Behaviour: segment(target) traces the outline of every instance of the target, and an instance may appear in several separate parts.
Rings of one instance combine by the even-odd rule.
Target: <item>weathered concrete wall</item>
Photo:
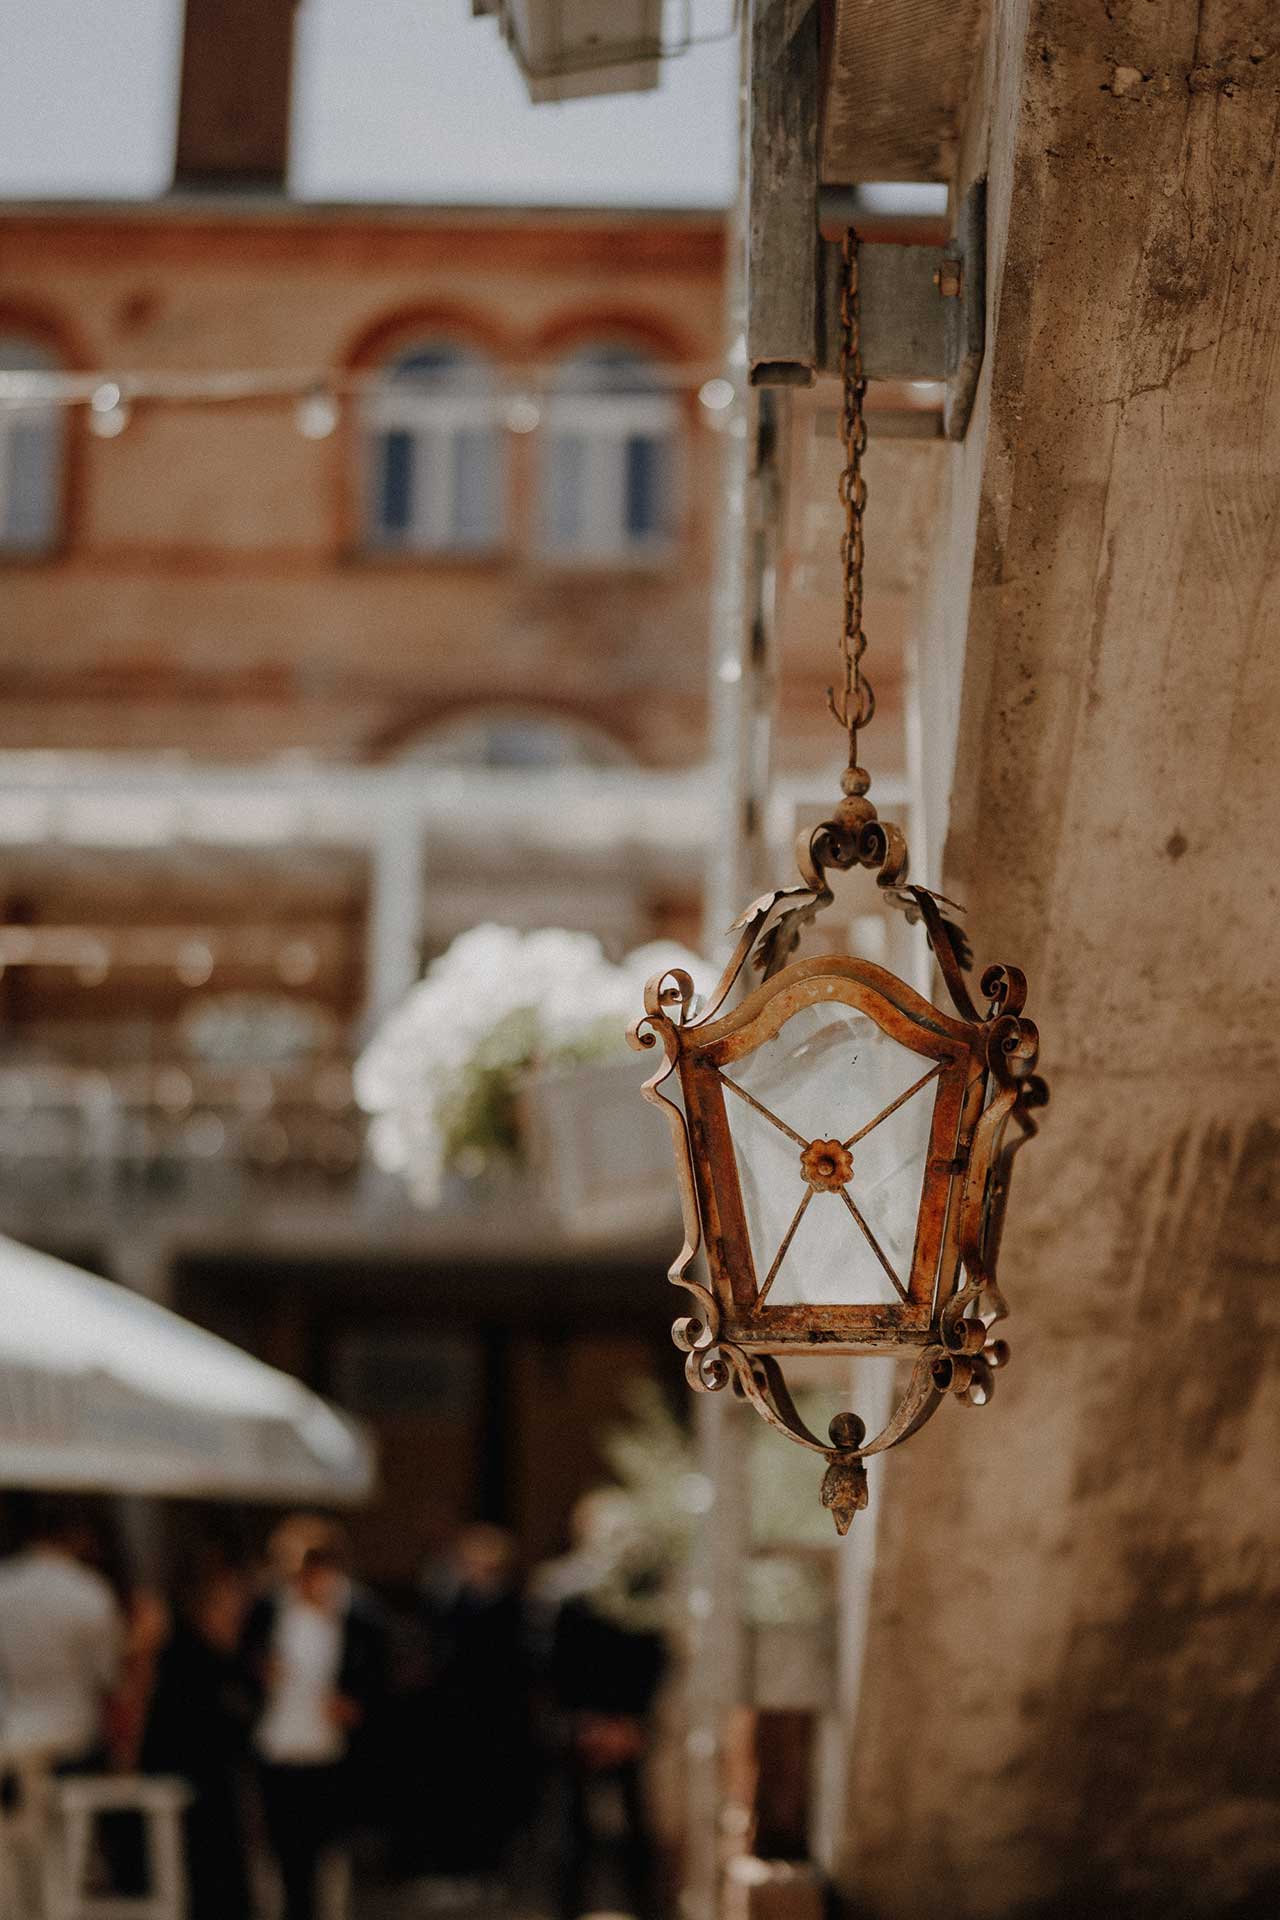
[[[1015,1361],[981,1416],[949,1410],[889,1463],[841,1874],[851,1908],[879,1915],[1160,1915],[1280,1911],[1280,1351],[1280,987],[1276,959],[1280,695],[1280,176],[1280,24],[1266,0],[1089,3],[996,6],[979,162],[992,169],[994,333],[975,430],[956,457],[940,604],[970,605],[946,878],[968,907],[979,953],[1025,963],[1054,1096],[1042,1137],[1022,1159],[1004,1255]]]

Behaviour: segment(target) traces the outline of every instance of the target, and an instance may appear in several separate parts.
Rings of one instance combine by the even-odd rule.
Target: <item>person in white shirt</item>
[[[384,1646],[380,1623],[344,1572],[341,1537],[335,1532],[306,1547],[282,1589],[255,1609],[249,1624],[246,1649],[263,1690],[263,1708],[254,1733],[267,1835],[279,1866],[284,1896],[284,1920],[314,1920],[321,1860],[337,1845],[352,1813],[352,1742],[367,1726],[370,1709],[381,1687]]]
[[[104,1706],[120,1675],[126,1637],[120,1608],[106,1579],[82,1562],[91,1544],[86,1529],[73,1520],[53,1517],[41,1525],[25,1550],[0,1564],[0,1751],[7,1762],[44,1761],[56,1767],[83,1766],[96,1762],[104,1749]]]

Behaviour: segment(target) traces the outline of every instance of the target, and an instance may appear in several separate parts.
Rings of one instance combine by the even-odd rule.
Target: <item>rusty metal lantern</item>
[[[706,1392],[732,1385],[774,1426],[827,1460],[821,1496],[842,1534],[867,1498],[864,1460],[917,1432],[950,1394],[969,1407],[986,1403],[1009,1348],[993,1329],[1008,1311],[995,1274],[1012,1163],[1048,1093],[1036,1072],[1038,1032],[1023,1012],[1027,982],[1015,966],[992,965],[981,977],[979,1005],[969,992],[969,946],[944,898],[907,882],[907,848],[899,828],[880,821],[857,757],[858,732],[872,716],[874,700],[862,669],[863,392],[858,336],[857,243],[851,235],[846,247],[844,386],[845,619],[841,645],[845,684],[828,702],[848,736],[849,758],[834,816],[801,839],[800,884],[763,895],[736,922],[737,947],[705,1007],[697,1008],[689,975],[674,969],[651,979],[631,1039],[636,1048],[662,1047],[663,1063],[643,1088],[671,1124],[682,1202],[685,1239],[668,1277],[692,1296],[695,1308],[672,1328],[692,1386]],[[879,965],[845,954],[792,961],[802,928],[833,900],[826,874],[856,867],[873,870],[886,901],[923,925],[954,1009],[944,1012]],[[883,1430],[869,1439],[856,1413],[837,1413],[824,1440],[808,1428],[790,1395],[780,1362],[802,1355],[913,1355],[907,1390]],[[750,966],[763,982],[734,1004],[732,992]],[[706,1281],[692,1271],[699,1253],[706,1258]],[[662,1089],[676,1075],[681,1102]]]

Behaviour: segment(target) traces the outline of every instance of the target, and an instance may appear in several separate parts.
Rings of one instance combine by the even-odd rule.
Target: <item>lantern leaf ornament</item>
[[[844,394],[845,618],[840,647],[845,682],[827,701],[848,737],[848,763],[834,816],[800,839],[800,883],[761,896],[739,917],[735,950],[705,1007],[695,1007],[691,976],[674,967],[649,980],[631,1044],[663,1054],[643,1093],[665,1113],[674,1143],[685,1236],[668,1277],[691,1297],[692,1310],[672,1326],[691,1387],[714,1392],[731,1385],[772,1425],[828,1462],[820,1494],[842,1535],[868,1499],[864,1460],[912,1436],[950,1395],[972,1408],[988,1401],[1009,1348],[994,1330],[1008,1311],[996,1279],[999,1245],[1014,1158],[1048,1093],[1037,1072],[1038,1031],[1024,1013],[1026,979],[1015,966],[991,965],[981,976],[977,1003],[967,981],[973,958],[953,902],[908,881],[905,836],[878,816],[858,754],[858,734],[875,709],[862,667],[863,380],[858,341],[857,238],[846,239]],[[923,926],[954,1011],[943,1011],[878,964],[843,954],[794,959],[802,931],[832,900],[829,871],[873,870],[886,901]],[[887,1424],[871,1438],[855,1412],[837,1412],[824,1439],[809,1429],[789,1393],[780,1361],[811,1354],[915,1356],[909,1382]],[[733,1000],[749,969],[761,983]],[[681,1099],[665,1091],[674,1074]]]

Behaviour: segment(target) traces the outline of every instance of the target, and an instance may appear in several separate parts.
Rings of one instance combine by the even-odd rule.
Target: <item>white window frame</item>
[[[669,392],[615,393],[585,389],[550,394],[546,403],[541,542],[544,553],[558,561],[590,563],[663,560],[675,547],[680,411]],[[627,443],[636,438],[654,441],[667,457],[669,494],[663,517],[665,524],[649,534],[632,534],[627,525]],[[568,537],[556,534],[554,493],[556,444],[561,439],[583,441],[586,453],[579,507],[582,519],[578,533]]]
[[[398,374],[394,362],[387,370],[386,385],[366,399],[365,418],[368,440],[368,533],[371,544],[382,550],[424,554],[480,555],[498,550],[504,545],[506,522],[506,447],[500,395],[489,363],[470,353],[460,353],[455,366],[433,376],[421,376],[421,387],[415,392],[412,372]],[[463,433],[477,431],[493,437],[493,525],[480,540],[459,537],[458,449]],[[394,431],[409,435],[408,518],[404,529],[388,529],[382,517],[380,458],[382,437]],[[449,382],[475,372],[492,384],[491,391],[451,390]],[[429,351],[432,343],[422,342],[420,351]]]

